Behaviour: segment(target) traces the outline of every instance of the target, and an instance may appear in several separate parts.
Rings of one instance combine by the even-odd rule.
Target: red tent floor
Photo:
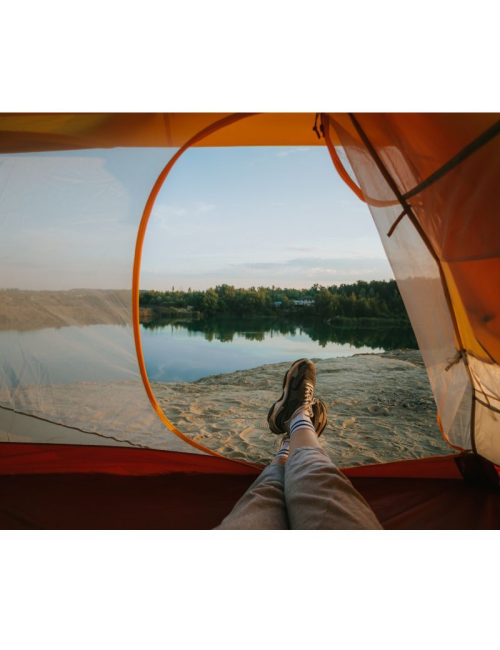
[[[1,443],[0,448],[0,527],[4,529],[209,529],[217,526],[258,474],[260,468],[224,459],[190,454],[111,447]],[[449,456],[354,468],[344,470],[374,510],[386,529],[488,529],[500,527],[500,496],[496,467],[470,454]]]

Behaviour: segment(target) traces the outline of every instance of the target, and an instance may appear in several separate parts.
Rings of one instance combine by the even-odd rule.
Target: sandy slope
[[[337,464],[344,466],[419,457],[454,452],[443,439],[436,423],[436,408],[419,351],[402,351],[393,353],[315,360],[317,367],[317,395],[325,399],[329,412],[329,423],[324,433],[323,445]],[[153,390],[166,415],[188,436],[208,447],[233,458],[268,462],[273,455],[277,439],[268,430],[266,418],[269,406],[279,397],[283,376],[290,364],[282,363],[262,366],[254,369],[203,378],[193,383],[152,383]]]
[[[14,330],[21,332],[47,328],[101,324],[132,325],[132,319],[131,290],[107,290],[77,289],[65,291],[38,291],[7,289],[0,289],[0,331]]]

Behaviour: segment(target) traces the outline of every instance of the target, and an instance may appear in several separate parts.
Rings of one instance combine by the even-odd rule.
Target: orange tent
[[[155,401],[146,376],[139,335],[138,296],[142,243],[156,195],[175,162],[190,146],[304,145],[328,147],[335,168],[359,198],[368,204],[392,267],[416,335],[436,400],[440,429],[458,455],[346,470],[387,527],[485,527],[498,525],[497,465],[500,461],[500,321],[498,291],[500,284],[500,221],[495,192],[500,169],[499,118],[490,114],[282,114],[0,115],[0,202],[3,220],[1,297],[5,328],[17,333],[25,329],[26,317],[61,327],[59,344],[50,361],[39,359],[23,338],[21,356],[3,363],[0,387],[0,520],[3,526],[76,527],[211,527],[220,521],[261,468],[219,457],[186,437],[165,416]],[[80,341],[69,340],[62,325],[91,322],[96,311],[131,332],[114,346],[99,351],[99,369],[89,378],[83,367],[77,387],[60,381]],[[111,159],[101,152],[115,148],[123,158],[145,150],[141,174],[117,176],[110,173]],[[113,271],[101,266],[110,283],[130,288],[122,291],[81,290],[89,276],[110,254],[117,264]],[[47,278],[64,259],[61,272],[72,291],[51,293]],[[28,302],[14,290],[20,286],[32,290]],[[112,252],[105,234],[112,227],[116,233]],[[85,350],[97,349],[99,341],[88,337]],[[351,163],[348,171],[341,162],[340,148]],[[22,303],[24,311],[17,321],[15,306]]]

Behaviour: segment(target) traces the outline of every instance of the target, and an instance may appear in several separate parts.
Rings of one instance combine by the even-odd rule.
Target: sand
[[[329,422],[322,437],[323,447],[340,467],[454,453],[443,439],[436,421],[436,407],[419,351],[400,351],[388,353],[326,359],[314,359],[317,367],[317,382],[316,395],[323,398],[328,408]],[[186,435],[205,446],[231,458],[266,463],[273,457],[279,437],[269,433],[266,418],[269,407],[280,395],[283,376],[290,363],[268,364],[254,369],[207,377],[192,383],[152,383],[153,392],[166,414]]]
[[[65,291],[39,291],[8,289],[0,289],[0,331],[15,330],[19,332],[29,331],[47,328],[58,328],[68,326],[79,326],[100,324],[117,325],[132,325],[132,319],[131,290],[107,290],[77,289]]]
[[[399,351],[380,354],[370,354],[315,360],[317,368],[317,395],[323,398],[328,408],[329,422],[321,439],[324,449],[340,467],[454,453],[443,439],[436,422],[436,408],[419,351]],[[290,363],[262,365],[253,369],[206,377],[194,382],[152,383],[153,392],[167,417],[191,439],[230,458],[268,464],[280,439],[269,431],[266,419],[270,405],[280,396],[283,377]],[[14,389],[0,388],[0,404],[10,408],[14,401],[17,410],[83,430],[82,432],[49,428],[47,440],[37,431],[36,439],[41,442],[76,442],[75,435],[97,442],[99,437],[112,438],[123,443],[161,449],[187,450],[183,442],[165,428],[149,403],[140,378],[136,380],[110,383],[79,382],[68,385],[35,385]],[[31,431],[14,431],[7,427],[7,438],[23,440]],[[55,434],[70,438],[59,440]],[[1,411],[6,418],[9,411]]]

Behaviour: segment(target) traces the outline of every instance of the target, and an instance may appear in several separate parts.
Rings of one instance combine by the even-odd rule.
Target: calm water
[[[416,348],[416,343],[411,328],[385,326],[374,328],[332,327],[321,324],[299,325],[262,320],[158,322],[141,325],[143,352],[150,381],[193,381],[202,377],[256,367],[263,364],[290,361],[302,357],[323,358],[403,348]],[[90,325],[82,327],[49,328],[24,332],[8,331],[0,332],[0,361],[3,370],[4,382],[0,388],[11,388],[24,385],[63,384],[82,381],[122,381],[137,378],[137,365],[134,351],[132,328],[114,325]]]
[[[89,325],[39,329],[20,332],[11,330],[0,332],[0,364],[2,371],[2,380],[0,389],[34,385],[59,385],[77,382],[105,382],[137,380],[137,362],[133,344],[133,328],[116,325]]]
[[[151,323],[141,325],[143,352],[150,381],[192,381],[209,375],[232,372],[236,370],[252,368],[263,364],[291,361],[301,357],[324,358],[374,352],[402,348],[417,348],[412,328],[384,326],[373,328],[334,327],[320,323],[300,325],[258,319],[254,320],[223,320],[171,322],[167,321]]]

